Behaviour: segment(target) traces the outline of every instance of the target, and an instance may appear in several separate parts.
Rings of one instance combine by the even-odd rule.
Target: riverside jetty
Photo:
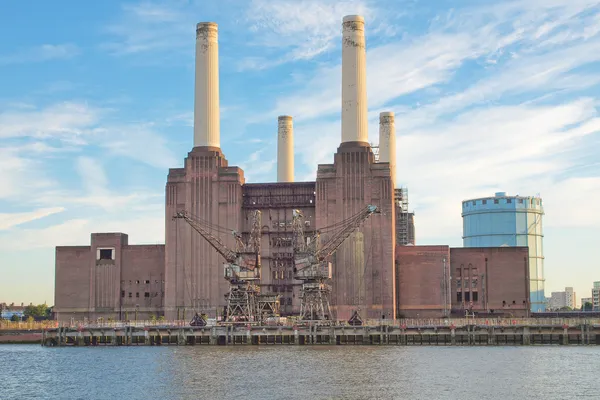
[[[220,322],[201,327],[189,325],[187,321],[156,322],[152,321],[124,322],[113,322],[97,324],[71,324],[42,330],[42,346],[79,346],[206,345],[398,345],[406,346],[419,345],[493,346],[504,345],[600,345],[600,319],[561,318],[543,319],[464,319],[447,319],[379,321],[367,321],[364,325],[356,326],[333,322],[329,324],[302,322],[263,326],[259,325]]]

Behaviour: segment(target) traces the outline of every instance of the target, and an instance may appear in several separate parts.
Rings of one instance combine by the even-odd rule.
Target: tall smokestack
[[[350,15],[343,18],[342,68],[342,143],[349,142],[368,142],[367,100],[366,89],[366,54],[364,30],[364,17],[356,15]]]
[[[194,123],[194,147],[203,146],[220,147],[220,123],[219,100],[218,41],[218,27],[216,23],[210,22],[197,23],[196,32],[195,90]]]
[[[379,120],[379,162],[388,162],[390,166],[392,182],[394,189],[396,186],[396,140],[395,117],[393,112],[381,112]]]
[[[293,124],[291,116],[278,116],[278,131],[277,154],[277,182],[294,182],[294,161],[293,138]]]

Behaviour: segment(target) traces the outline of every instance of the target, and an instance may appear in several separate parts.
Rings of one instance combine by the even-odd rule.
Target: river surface
[[[177,347],[124,347],[46,348],[36,345],[2,345],[0,349],[0,399],[49,399],[53,400],[88,399],[174,399],[428,399],[485,399],[600,399],[600,347],[405,347],[345,346]]]

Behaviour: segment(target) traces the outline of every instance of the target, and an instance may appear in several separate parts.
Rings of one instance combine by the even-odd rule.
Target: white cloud
[[[30,212],[16,213],[0,213],[0,230],[6,230],[13,227],[21,224],[39,219],[51,215],[64,211],[65,209],[61,207],[57,207],[53,208],[49,208],[39,209]]]
[[[69,102],[64,102],[50,105],[43,108],[13,109],[0,114],[0,140],[14,138],[34,138],[36,147],[49,146],[43,140],[50,141],[60,140],[62,144],[61,150],[73,149],[83,146],[96,146],[108,149],[112,154],[130,158],[146,164],[160,168],[167,168],[175,165],[178,161],[169,149],[167,140],[153,129],[153,123],[123,123],[107,122],[109,117],[114,117],[116,110],[104,109],[91,106],[85,103]]]
[[[286,62],[311,59],[333,48],[336,42],[340,42],[341,19],[344,15],[358,14],[374,20],[377,13],[376,9],[363,0],[337,1],[307,0],[282,0],[278,1],[258,0],[253,0],[247,12],[247,18],[250,23],[250,28],[256,35],[249,41],[254,45],[285,51],[276,60],[264,58],[250,58],[242,61],[242,68],[260,69]]]
[[[69,59],[79,54],[80,52],[79,48],[73,44],[61,44],[57,45],[45,44],[36,47],[20,50],[12,54],[4,55],[0,55],[0,65],[18,64],[36,62],[45,62],[58,59]]]
[[[66,102],[51,105],[42,109],[38,108],[26,110],[8,110],[0,114],[0,138],[20,137],[51,138],[55,137],[74,138],[85,133],[92,126],[98,122],[101,110],[94,108],[82,103]]]
[[[81,245],[89,244],[91,232],[121,232],[129,234],[130,244],[164,244],[164,217],[153,214],[143,214],[135,217],[115,218],[92,218],[70,219],[56,225],[39,229],[23,229],[15,228],[0,234],[0,250],[24,251],[41,248],[52,248],[56,246]]]

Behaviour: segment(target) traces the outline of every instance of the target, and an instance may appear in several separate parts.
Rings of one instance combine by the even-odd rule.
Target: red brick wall
[[[354,310],[360,310],[362,318],[396,318],[394,253],[395,241],[395,218],[394,195],[388,163],[375,163],[373,154],[369,145],[365,143],[349,142],[341,145],[334,157],[334,164],[319,165],[317,173],[316,190],[316,217],[317,229],[338,223],[356,214],[369,204],[375,205],[381,210],[381,214],[371,216],[362,226],[341,245],[332,258],[333,272],[331,305],[336,318],[344,320],[349,318]]]
[[[478,292],[478,300],[473,302],[472,307],[475,312],[486,312],[503,313],[507,315],[520,316],[528,316],[529,304],[529,287],[527,283],[529,278],[527,261],[528,257],[528,249],[524,247],[501,247],[497,248],[451,248],[452,288],[453,309],[459,312],[471,306],[469,302],[465,301],[465,282],[469,282],[469,292]],[[458,302],[457,295],[458,291],[462,292],[462,301]],[[457,288],[459,278],[461,282],[461,287]],[[478,280],[474,286],[473,282],[474,279]]]
[[[437,318],[443,316],[445,310],[449,310],[450,305],[448,285],[450,268],[450,250],[448,246],[397,246],[396,251],[397,287],[398,315],[402,317],[409,318]]]
[[[93,263],[90,256],[91,250],[90,246],[63,246],[56,247],[55,258],[55,298],[54,303],[56,312],[75,313],[88,313],[90,305],[90,290],[91,270]]]
[[[243,171],[237,167],[230,166],[219,148],[205,147],[196,147],[187,156],[184,169],[170,169],[166,189],[166,231],[165,314],[167,318],[184,317],[188,318],[196,311],[202,311],[214,317],[217,312],[221,313],[226,302],[224,296],[228,289],[227,281],[223,277],[223,258],[196,232],[182,220],[173,220],[174,213],[184,210],[212,224],[231,230],[242,231],[242,186],[244,182]],[[235,244],[232,234],[216,233],[224,244],[233,248]]]

